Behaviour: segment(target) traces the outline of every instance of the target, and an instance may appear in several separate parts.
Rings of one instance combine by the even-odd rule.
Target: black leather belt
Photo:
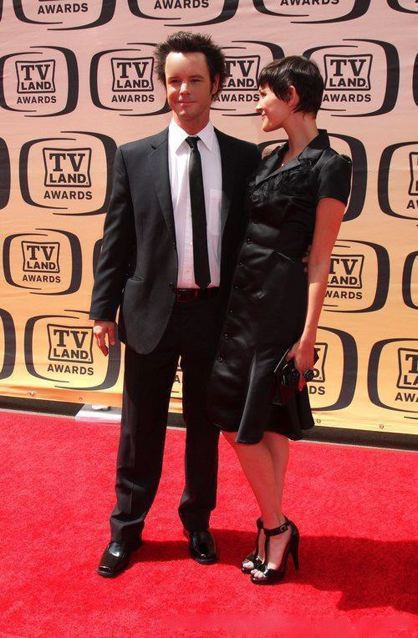
[[[208,299],[217,295],[219,290],[217,286],[204,289],[194,288],[177,288],[175,291],[176,297],[176,301],[182,303],[191,301]]]

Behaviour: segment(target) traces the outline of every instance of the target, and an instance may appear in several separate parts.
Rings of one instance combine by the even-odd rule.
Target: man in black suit
[[[95,322],[94,331],[98,345],[105,355],[115,340],[115,317],[119,307],[119,337],[126,344],[122,418],[116,481],[117,502],[110,519],[111,539],[97,568],[101,576],[115,576],[127,567],[131,553],[139,547],[145,517],[155,497],[161,473],[169,400],[179,358],[183,374],[183,412],[186,425],[185,486],[179,509],[191,556],[200,563],[214,563],[217,557],[215,543],[209,529],[209,519],[216,500],[218,430],[205,415],[205,391],[215,353],[238,248],[245,228],[244,192],[248,177],[258,163],[259,155],[255,145],[228,136],[215,129],[209,121],[211,103],[221,89],[225,74],[223,53],[207,36],[179,31],[157,48],[157,69],[160,80],[165,84],[172,120],[168,128],[156,135],[121,146],[115,155],[113,188],[104,230],[104,239],[96,273],[90,316]]]

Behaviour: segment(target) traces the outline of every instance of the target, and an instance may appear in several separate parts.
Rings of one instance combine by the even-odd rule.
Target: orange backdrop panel
[[[415,0],[122,0],[60,1],[55,0],[0,0],[0,120],[0,222],[1,226],[0,355],[0,393],[13,396],[119,405],[121,396],[121,348],[117,346],[108,360],[93,345],[92,326],[87,314],[94,273],[109,196],[111,169],[116,145],[160,131],[170,120],[164,91],[155,77],[154,45],[179,28],[211,33],[226,52],[228,75],[223,92],[213,106],[212,120],[219,129],[267,147],[281,142],[280,133],[262,134],[254,109],[257,99],[257,73],[264,64],[282,55],[303,54],[318,62],[327,84],[318,125],[329,130],[333,148],[352,157],[354,169],[352,195],[332,259],[329,285],[318,333],[319,362],[309,390],[318,424],[416,434],[418,414],[418,240],[418,138],[415,128],[418,97],[417,29],[418,6]],[[173,387],[173,400],[181,398],[181,373]]]

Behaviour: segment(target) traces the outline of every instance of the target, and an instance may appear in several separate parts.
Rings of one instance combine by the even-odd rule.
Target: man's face
[[[218,78],[212,84],[205,56],[202,52],[183,53],[172,52],[167,55],[165,67],[167,99],[175,121],[184,129],[192,133],[201,130],[208,123],[213,94],[218,90]]]

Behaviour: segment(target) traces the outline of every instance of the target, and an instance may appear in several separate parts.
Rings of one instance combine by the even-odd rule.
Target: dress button
[[[223,335],[226,340],[228,340],[230,337],[229,333],[225,332],[224,335]]]
[[[231,309],[229,309],[228,312],[228,314],[232,315],[233,314],[233,310]]]
[[[168,284],[170,289],[174,290],[174,284],[175,283],[171,282]]]
[[[243,266],[244,265],[242,261],[239,261],[238,264],[238,266]]]
[[[223,362],[224,359],[220,354],[217,358],[218,362]]]
[[[233,287],[233,289],[238,290],[240,287],[236,284],[234,284]]]
[[[246,239],[246,243],[248,244],[251,243],[252,239],[251,241],[251,237],[247,237]]]

